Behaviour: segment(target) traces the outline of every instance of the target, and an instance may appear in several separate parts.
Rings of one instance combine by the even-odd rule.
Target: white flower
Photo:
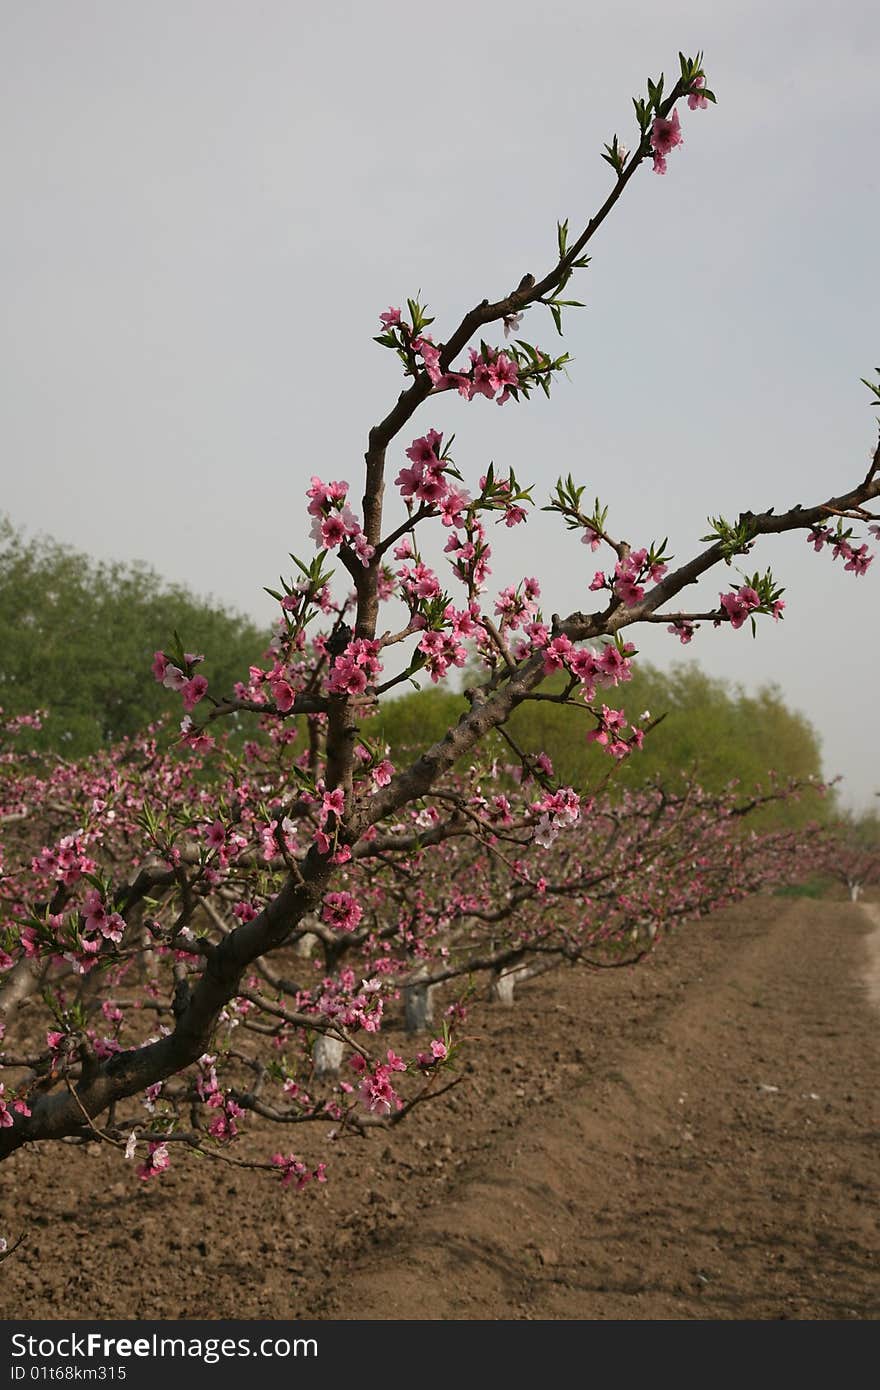
[[[549,848],[554,842],[558,838],[559,832],[558,828],[551,822],[548,816],[544,815],[539,822],[534,833],[534,838],[535,842],[545,848]]]
[[[137,1145],[137,1138],[136,1134],[133,1130],[129,1136],[125,1148],[125,1158],[128,1160],[133,1159]]]
[[[519,331],[522,317],[522,313],[516,313],[505,315],[503,321],[505,338],[509,337],[511,332],[515,333]]]

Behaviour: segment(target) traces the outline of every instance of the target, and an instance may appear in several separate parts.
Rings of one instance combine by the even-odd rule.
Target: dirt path
[[[111,1153],[49,1150],[17,1155],[3,1170],[2,1229],[26,1225],[29,1242],[0,1273],[0,1313],[8,1317],[58,1316],[76,1286],[78,1315],[159,1317],[702,1318],[874,1318],[878,1316],[878,1012],[869,999],[870,961],[880,966],[880,907],[804,900],[759,900],[684,930],[647,965],[634,972],[562,973],[530,983],[514,1010],[484,1009],[473,1018],[473,1076],[452,1101],[394,1134],[332,1150],[331,1185],[297,1199],[207,1163],[177,1169],[145,1191]],[[252,1137],[261,1154],[278,1136]]]
[[[869,998],[874,1006],[880,1011],[880,904],[868,902],[861,904],[862,911],[866,914],[872,929],[866,941],[868,956],[866,979]]]
[[[359,1265],[342,1300],[329,1303],[338,1316],[346,1307],[373,1318],[396,1302],[413,1317],[496,1318],[505,1308],[519,1316],[562,1318],[869,1316],[878,1312],[876,1168],[877,1109],[865,1110],[877,1077],[877,1027],[863,999],[864,944],[855,913],[801,902],[787,907],[772,926],[703,979],[692,982],[681,1000],[588,1083],[563,1100],[554,1114],[517,1133],[477,1170],[454,1198],[399,1234],[390,1250]]]

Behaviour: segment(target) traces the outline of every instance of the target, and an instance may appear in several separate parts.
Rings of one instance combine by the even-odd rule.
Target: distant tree
[[[6,517],[0,516],[0,705],[9,717],[39,709],[48,710],[40,732],[31,735],[31,744],[77,758],[138,731],[167,713],[167,695],[149,673],[152,654],[174,628],[187,633],[187,642],[210,654],[212,679],[229,686],[264,652],[268,638],[250,620],[166,582],[148,565],[97,561],[46,536],[29,539]]]
[[[747,695],[741,688],[706,674],[698,666],[677,664],[667,673],[646,664],[636,667],[620,698],[631,722],[647,710],[657,721],[638,759],[629,759],[616,769],[609,791],[635,790],[660,784],[673,790],[695,776],[706,791],[719,792],[736,779],[746,793],[768,785],[768,773],[786,781],[822,780],[819,737],[805,717],[789,708],[778,686],[764,686],[754,695]],[[528,751],[546,750],[559,776],[574,785],[593,786],[608,775],[608,761],[601,749],[579,737],[579,710],[547,700],[514,711],[506,731]],[[423,738],[435,739],[468,708],[466,698],[447,689],[434,687],[389,701],[364,729],[389,746],[392,761],[417,748]],[[760,827],[796,826],[822,818],[833,806],[833,798],[775,799],[755,814],[751,823]],[[506,760],[510,751],[501,735],[496,735],[499,755]],[[561,682],[547,681],[548,694]]]
[[[819,866],[827,874],[845,885],[853,902],[858,901],[866,887],[880,884],[880,817],[873,811],[859,816],[851,814],[843,817],[830,827]]]

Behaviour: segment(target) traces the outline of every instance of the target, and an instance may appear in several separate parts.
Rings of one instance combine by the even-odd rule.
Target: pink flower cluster
[[[720,595],[720,605],[734,630],[741,628],[749,616],[761,603],[760,597],[752,587],[744,585],[735,592]]]
[[[322,903],[322,920],[336,929],[350,932],[356,929],[363,915],[363,909],[353,896],[346,891],[328,893],[324,897]]]
[[[307,1166],[293,1154],[285,1156],[279,1152],[272,1156],[271,1163],[280,1170],[281,1185],[286,1188],[293,1182],[295,1186],[295,1190],[300,1191],[312,1180],[322,1183],[326,1182],[326,1164],[322,1162],[318,1164],[314,1170],[309,1170]]]
[[[372,781],[375,788],[388,786],[395,772],[394,764],[385,756],[376,763],[376,755],[362,744],[357,744],[355,748],[355,754],[361,764],[371,772]],[[386,746],[385,753],[389,751]]]
[[[651,140],[654,172],[664,175],[667,171],[666,157],[670,151],[683,143],[678,112],[674,109],[670,118],[656,117],[651,128]],[[688,107],[692,110],[708,108],[709,100],[702,90],[705,86],[705,77],[701,75],[694,79],[687,100]]]
[[[469,372],[453,372],[444,374],[440,371],[439,362],[440,354],[425,334],[413,341],[414,348],[421,355],[432,383],[437,390],[456,389],[465,400],[471,400],[480,395],[490,399],[497,399],[498,405],[503,405],[509,397],[511,389],[515,389],[519,384],[518,369],[515,361],[506,353],[489,348],[485,348],[485,355],[469,348],[471,366]]]
[[[318,816],[318,828],[315,835],[315,843],[320,854],[327,855],[336,843],[336,833],[337,825],[343,815],[345,807],[345,797],[342,788],[337,788],[330,792],[326,790],[323,779],[319,779],[316,789],[321,796],[321,806]],[[345,846],[337,853],[335,862],[345,862],[350,856],[350,848]],[[326,829],[332,817],[334,824],[330,827],[334,838],[332,843]]]
[[[628,605],[638,604],[644,597],[646,591],[644,587],[645,582],[658,583],[667,571],[667,566],[661,562],[649,563],[649,555],[647,549],[629,550],[616,564],[613,575],[610,579],[601,571],[597,571],[589,587],[591,591],[610,589],[620,600]]]
[[[426,1071],[433,1069],[439,1064],[447,1060],[448,1056],[448,1050],[445,1044],[438,1038],[431,1041],[429,1053],[419,1052],[417,1056],[417,1064],[421,1070]]]
[[[357,973],[350,967],[344,967],[336,976],[324,976],[319,991],[299,990],[295,996],[295,1007],[298,1012],[312,1013],[327,1021],[337,1023],[346,1028],[362,1028],[370,1034],[379,1031],[384,1010],[380,979],[376,976],[358,981]],[[285,1093],[290,1094],[289,1087],[285,1085]]]
[[[4,1097],[4,1085],[0,1081],[0,1128],[11,1128],[14,1122],[12,1111],[28,1117],[31,1112],[24,1099],[16,1099],[11,1102],[12,1110]]]
[[[406,1071],[406,1064],[393,1050],[387,1049],[387,1063],[377,1063],[372,1070],[368,1069],[365,1059],[359,1054],[355,1054],[351,1059],[352,1068],[361,1076],[359,1091],[362,1101],[369,1111],[387,1116],[393,1110],[400,1110],[404,1106],[391,1081],[393,1073]]]
[[[147,1159],[137,1170],[137,1176],[143,1181],[147,1181],[165,1171],[170,1167],[170,1159],[167,1144],[159,1142],[150,1142]]]
[[[171,662],[164,652],[158,651],[154,655],[152,670],[155,679],[167,689],[179,692],[182,696],[185,712],[190,713],[207,692],[208,682],[204,676],[192,674],[193,668],[205,659],[203,655],[186,653],[184,658],[186,667],[186,671]]]
[[[239,1132],[237,1122],[246,1112],[229,1095],[224,1093],[219,1084],[215,1067],[216,1057],[205,1053],[199,1060],[201,1073],[197,1081],[197,1091],[203,1102],[210,1108],[217,1111],[208,1128],[209,1134],[220,1141],[228,1141],[236,1137]]]
[[[540,596],[540,588],[537,578],[525,577],[517,587],[510,586],[500,591],[494,609],[496,615],[500,617],[502,629],[517,630],[536,617],[538,610],[538,600]]]
[[[695,626],[691,621],[682,619],[674,622],[666,629],[670,634],[678,636],[678,637],[683,646],[691,642],[695,634]]]
[[[812,545],[818,554],[827,543],[831,546],[833,560],[841,557],[845,560],[844,569],[859,576],[863,576],[875,557],[868,551],[867,542],[855,549],[845,537],[831,534],[827,527],[815,526],[807,536],[807,542]],[[880,526],[870,526],[869,531],[880,538]]]
[[[683,138],[680,131],[680,122],[678,112],[674,109],[671,119],[662,118],[658,116],[654,121],[651,132],[651,139],[653,155],[653,168],[655,173],[663,174],[667,172],[666,156],[673,149],[683,143]]]
[[[360,695],[364,693],[370,680],[383,670],[378,658],[379,644],[376,640],[354,638],[346,647],[344,651],[335,659],[328,682],[328,693],[340,695]]]
[[[597,686],[615,686],[630,679],[632,674],[629,657],[634,651],[634,645],[627,643],[621,651],[615,643],[605,643],[598,652],[589,646],[577,647],[566,636],[562,635],[551,640],[544,650],[544,674],[551,674],[556,671],[566,669],[580,682],[582,696],[588,704],[594,697]]]
[[[121,942],[126,923],[118,912],[108,912],[101,893],[96,889],[91,889],[85,896],[81,911],[83,922],[82,946],[85,951],[95,953],[99,950],[101,938],[117,943]],[[90,938],[86,938],[85,932],[93,934]]]
[[[47,873],[68,887],[74,885],[84,873],[94,872],[96,865],[95,861],[86,854],[82,836],[78,833],[63,837],[54,850],[44,847],[31,863],[32,870],[36,873]]]
[[[399,308],[390,307],[378,317],[384,329],[398,335],[395,340],[398,348],[420,357],[434,389],[440,391],[455,389],[468,401],[479,395],[498,399],[498,404],[503,404],[519,383],[517,363],[506,353],[487,347],[482,354],[469,348],[471,363],[469,372],[443,372],[440,363],[442,349],[436,346],[430,334],[422,332],[413,335],[410,325],[403,320]],[[511,316],[510,323],[505,319],[505,335],[519,327],[519,316]]]
[[[316,476],[311,477],[311,486],[307,491],[309,502],[307,510],[312,517],[311,534],[317,548],[332,550],[343,544],[349,545],[365,568],[374,556],[374,547],[367,542],[358,520],[346,501],[349,486],[347,482],[332,482],[325,484]]]
[[[405,452],[411,466],[402,468],[394,482],[407,502],[414,499],[440,512],[442,522],[446,526],[462,524],[461,515],[471,501],[469,494],[445,474],[447,465],[439,453],[443,434],[431,428],[425,436],[415,439]]]
[[[3,725],[3,732],[9,734],[15,734],[26,728],[39,732],[42,728],[42,718],[47,711],[39,710],[32,713],[16,715],[8,719]],[[2,707],[0,707],[0,714],[2,714]]]
[[[638,727],[634,727],[628,740],[622,736],[627,723],[625,711],[612,709],[603,704],[599,713],[597,728],[587,733],[587,741],[595,742],[605,749],[612,757],[621,760],[629,755],[633,748],[642,748],[644,741],[644,731]]]
[[[443,551],[450,556],[449,562],[457,579],[475,593],[483,588],[491,570],[488,563],[490,552],[490,548],[486,541],[485,529],[479,520],[471,518],[464,532],[456,531],[449,538]]]
[[[537,821],[534,837],[535,842],[543,847],[548,848],[554,843],[563,829],[577,822],[581,813],[581,799],[571,787],[564,787],[553,793],[547,792],[540,801],[533,803],[530,809]]]

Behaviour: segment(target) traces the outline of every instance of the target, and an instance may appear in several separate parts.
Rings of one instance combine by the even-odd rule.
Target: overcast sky
[[[145,559],[164,575],[267,621],[275,615],[261,588],[289,570],[288,551],[309,554],[303,496],[310,474],[349,480],[358,499],[367,431],[401,389],[394,357],[372,344],[379,312],[421,289],[436,314],[439,341],[482,296],[496,297],[552,264],[557,218],[579,229],[608,192],[613,176],[598,154],[614,132],[634,144],[631,99],[662,69],[674,80],[678,50],[702,50],[718,107],[682,115],[684,139],[661,179],[644,166],[593,245],[594,262],[572,291],[589,306],[569,316],[566,346],[576,360],[547,405],[431,400],[414,423],[456,432],[455,460],[472,483],[492,458],[545,493],[559,472],[571,472],[609,506],[609,529],[638,545],[666,536],[680,560],[694,552],[708,515],[816,502],[861,480],[876,429],[862,378],[880,361],[877,258],[880,41],[873,0],[826,3],[521,3],[301,3],[255,0],[2,1],[0,107],[4,208],[0,229],[3,509],[30,533],[45,531],[100,558]],[[772,680],[821,733],[827,773],[844,773],[848,801],[867,806],[880,786],[878,715],[880,563],[858,580],[796,536],[758,549],[749,567],[771,566],[788,591],[783,624],[701,633],[686,651],[661,628],[640,639],[641,652],[660,665],[683,657],[751,689]],[[587,606],[594,557],[544,515],[501,538],[493,578],[499,587],[532,572],[543,580],[546,613]],[[521,332],[548,349],[556,337],[545,310],[533,309]],[[704,586],[709,605],[729,575]]]

